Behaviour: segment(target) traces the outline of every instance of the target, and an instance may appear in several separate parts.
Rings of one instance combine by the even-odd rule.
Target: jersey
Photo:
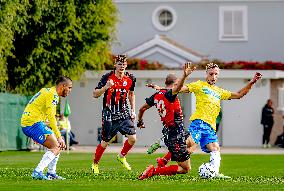
[[[98,85],[95,89],[100,89],[105,86],[108,80],[113,80],[114,84],[114,85],[107,90],[105,91],[103,99],[103,111],[107,109],[108,110],[110,110],[111,114],[111,120],[116,120],[130,117],[128,104],[126,100],[127,98],[128,100],[128,95],[129,91],[134,91],[135,85],[136,80],[135,77],[127,72],[125,74],[121,79],[118,79],[115,75],[115,73],[116,72],[112,71],[108,73],[104,75],[103,75]]]
[[[177,127],[183,123],[183,117],[182,110],[180,104],[180,102],[177,96],[177,94],[173,95],[171,89],[165,90],[167,89],[164,89],[157,92],[150,97],[146,99],[146,103],[151,107],[155,105],[157,109],[164,127],[169,128]]]
[[[191,122],[192,121],[196,119],[199,119],[209,124],[215,131],[216,129],[216,119],[220,111],[221,106],[220,105],[220,101],[229,99],[231,96],[231,92],[218,87],[213,85],[208,84],[207,82],[201,81],[199,79],[199,81],[188,84],[186,84],[190,92],[194,93],[196,98],[196,110],[190,118]]]
[[[24,127],[31,126],[36,123],[39,122],[45,122],[47,118],[48,119],[50,128],[52,129],[55,134],[57,138],[61,137],[60,133],[58,129],[55,114],[56,116],[56,107],[59,101],[59,97],[54,86],[51,88],[43,88],[31,98],[24,111],[21,118],[21,126]]]

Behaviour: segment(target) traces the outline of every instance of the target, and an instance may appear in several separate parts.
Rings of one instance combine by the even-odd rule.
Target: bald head
[[[168,85],[166,86],[174,84],[177,79],[177,76],[176,75],[171,73],[172,74],[168,74],[165,81],[165,85]]]

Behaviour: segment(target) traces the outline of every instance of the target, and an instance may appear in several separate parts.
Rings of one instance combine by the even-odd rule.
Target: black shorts
[[[135,129],[133,121],[129,118],[125,118],[127,119],[120,119],[112,121],[103,119],[102,126],[102,140],[106,142],[108,142],[119,132],[123,135],[132,135],[136,134],[136,129]]]
[[[189,159],[190,157],[190,155],[187,149],[186,140],[189,136],[190,134],[186,131],[184,130],[183,125],[179,125],[181,126],[175,127],[165,128],[164,126],[163,130],[164,142],[171,154],[171,159],[172,161],[183,162]]]

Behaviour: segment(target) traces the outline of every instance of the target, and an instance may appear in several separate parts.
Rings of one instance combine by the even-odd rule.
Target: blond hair
[[[206,71],[213,68],[218,68],[219,70],[219,66],[217,64],[213,63],[210,63],[206,65]]]

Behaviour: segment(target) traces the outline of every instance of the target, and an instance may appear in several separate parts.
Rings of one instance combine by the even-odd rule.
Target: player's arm
[[[131,109],[131,117],[133,121],[136,117],[135,110],[135,96],[134,91],[129,91],[128,96],[129,102]]]
[[[246,95],[250,90],[252,87],[262,76],[261,74],[257,72],[247,85],[237,92],[233,92],[231,93],[231,97],[228,99],[239,99]]]
[[[173,95],[174,94],[177,94],[182,91],[183,91],[183,92],[188,90],[187,86],[185,86],[183,85],[185,80],[196,68],[194,65],[192,68],[191,63],[192,62],[188,62],[184,64],[183,69],[183,75],[181,79],[179,79],[177,86],[174,86],[172,90]]]
[[[135,108],[135,95],[134,91],[135,89],[136,79],[133,75],[129,75],[129,76],[132,81],[132,82],[131,86],[129,90],[128,97],[131,109],[131,117],[132,121],[134,121],[136,117]]]
[[[150,108],[152,106],[149,106],[146,102],[139,110],[138,116],[137,127],[140,128],[145,128],[144,122],[143,121],[143,116],[146,110]]]
[[[57,138],[61,137],[61,135],[58,129],[57,125],[56,116],[55,118],[56,114],[56,110],[57,102],[58,102],[56,98],[55,100],[53,94],[49,94],[46,103],[46,108],[47,108],[46,112],[47,118],[49,122],[49,125],[52,130],[54,133],[56,137]]]
[[[60,148],[64,148],[66,147],[65,142],[62,137],[57,125],[56,116],[55,118],[56,112],[56,107],[58,103],[58,96],[57,98],[54,94],[50,94],[46,96],[48,97],[47,98],[46,105],[47,111],[46,109],[47,118],[49,121],[49,127],[51,128],[55,135],[59,144]]]
[[[110,75],[111,74],[106,74],[103,76],[102,77],[99,83],[98,82],[98,86],[93,90],[93,96],[94,98],[98,98],[107,91],[110,87],[114,85],[114,84],[113,80],[109,80],[108,78]]]
[[[155,105],[154,96],[155,98],[156,93],[151,96],[152,97],[146,98],[146,103],[139,109],[138,118],[137,127],[140,128],[145,128],[145,126],[143,120],[143,116],[146,110]]]

